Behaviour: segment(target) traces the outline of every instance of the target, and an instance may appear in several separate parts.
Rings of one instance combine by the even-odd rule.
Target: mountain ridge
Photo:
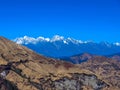
[[[64,36],[55,35],[51,38],[47,38],[40,36],[36,38],[31,37],[27,36],[22,37],[14,39],[13,41],[14,41],[19,44],[35,44],[42,41],[45,42],[50,42],[63,41],[64,44],[68,44],[68,42],[76,43],[77,44],[82,43],[86,43],[90,41],[85,41],[77,40],[69,37],[67,38],[62,37]]]
[[[89,43],[96,43],[97,45],[97,43],[92,41],[92,40],[83,41],[78,39],[70,38],[72,37],[64,38],[63,36],[57,35],[55,35],[51,38],[46,37],[48,38],[46,38],[42,36],[37,37],[37,38],[27,36],[19,37],[13,40],[14,41],[18,44],[36,44],[42,41],[45,42],[50,42],[63,41],[64,44],[69,44],[67,43],[71,42],[75,44]],[[111,43],[104,41],[102,41],[98,43],[102,43],[105,44],[109,46],[111,44],[113,44],[117,46],[120,46],[120,43],[118,42]]]
[[[65,38],[62,36],[56,35],[51,38],[47,38],[41,37],[36,38],[25,36],[26,37],[17,38],[14,40],[13,41],[17,43],[25,46],[31,49],[40,54],[43,54],[44,56],[53,57],[60,57],[76,55],[77,54],[87,52],[92,54],[103,55],[108,55],[112,54],[117,53],[120,51],[120,47],[118,41],[117,43],[113,43],[103,42],[98,43],[91,41],[86,41],[78,40],[70,38]]]

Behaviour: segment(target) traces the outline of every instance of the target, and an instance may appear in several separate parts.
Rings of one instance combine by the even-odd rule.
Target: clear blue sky
[[[86,40],[92,40],[97,42],[102,41],[106,41],[113,42],[120,41],[120,0],[0,0],[0,35],[6,37],[10,39],[14,39],[14,38],[26,35],[35,37],[40,36],[51,37],[56,34],[58,34],[67,37],[69,36],[77,39]]]

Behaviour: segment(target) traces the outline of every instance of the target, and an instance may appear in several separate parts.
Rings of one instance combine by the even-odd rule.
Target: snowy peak
[[[74,43],[74,44],[87,43],[87,41],[84,41],[84,42],[80,40],[78,40],[71,38],[65,38],[62,36],[56,35],[51,38],[46,38],[41,36],[36,38],[31,37],[27,36],[22,37],[14,39],[14,41],[18,44],[26,44],[24,45],[31,44],[36,44],[40,42],[52,42],[61,41],[65,44]]]
[[[117,43],[113,43],[115,44],[113,45],[120,46],[120,43],[119,42],[115,42]]]
[[[64,37],[59,35],[55,35],[51,38],[47,38],[40,36],[36,38],[31,37],[27,36],[17,38],[12,41],[14,41],[18,44],[25,44],[23,45],[32,44],[37,44],[43,42],[50,42],[48,43],[56,42],[60,41],[61,42],[64,44],[70,44],[71,43],[76,45],[83,44],[87,44],[91,43],[105,45],[103,46],[111,47],[112,45],[117,46],[118,46],[119,48],[120,44],[119,42],[113,43],[112,44],[107,42],[94,43],[93,41],[86,41],[78,40],[73,38],[67,37],[69,38],[64,38]]]
[[[45,38],[40,36],[40,37],[35,38],[27,36],[23,36],[25,37],[16,38],[14,41],[18,44],[26,44],[24,45],[31,44],[37,44],[39,42],[44,41],[49,42],[51,40],[49,38]]]
[[[53,35],[53,39],[52,37],[50,41],[53,42],[57,41],[64,40],[64,37],[63,36],[55,35],[54,37]]]

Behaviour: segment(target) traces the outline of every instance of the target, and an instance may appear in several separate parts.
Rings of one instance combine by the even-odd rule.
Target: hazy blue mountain
[[[120,52],[120,43],[116,42],[118,43],[114,43],[102,42],[98,43],[91,41],[84,41],[78,40],[71,38],[64,38],[63,36],[55,35],[55,36],[51,38],[47,38],[41,37],[35,38],[26,36],[18,38],[17,37],[14,41],[19,44],[21,44],[28,47],[29,48],[37,52],[38,53],[42,54],[46,56],[53,57],[57,57],[70,56],[86,52],[88,53],[100,55],[109,55]]]

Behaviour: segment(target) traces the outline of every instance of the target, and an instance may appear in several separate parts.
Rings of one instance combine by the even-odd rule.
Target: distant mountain
[[[70,62],[74,64],[79,64],[83,62],[85,62],[90,59],[94,57],[96,55],[94,55],[87,53],[81,53],[83,54],[79,54],[68,57],[61,57],[60,59],[65,61]]]
[[[83,53],[81,54],[74,55],[72,56],[64,57],[58,58],[61,60],[73,63],[74,64],[80,64],[84,62],[87,62],[88,60],[95,59],[93,58],[99,56],[100,58],[100,55],[91,54],[87,53]],[[114,54],[110,55],[106,55],[103,57],[109,58],[115,60],[120,61],[120,53],[116,53]],[[101,57],[102,57],[102,56],[101,55]]]
[[[116,42],[118,43],[113,43],[103,42],[97,43],[90,41],[84,41],[78,40],[71,38],[65,38],[62,36],[56,35],[52,38],[47,38],[41,37],[35,38],[26,36],[18,38],[17,37],[14,41],[19,44],[21,44],[33,50],[38,53],[42,54],[46,56],[53,57],[57,57],[70,56],[75,55],[81,53],[87,52],[92,54],[103,55],[109,55],[114,53],[118,53],[120,50],[120,43]]]
[[[105,56],[119,61],[120,61],[120,53],[115,53],[111,55],[110,55]]]

